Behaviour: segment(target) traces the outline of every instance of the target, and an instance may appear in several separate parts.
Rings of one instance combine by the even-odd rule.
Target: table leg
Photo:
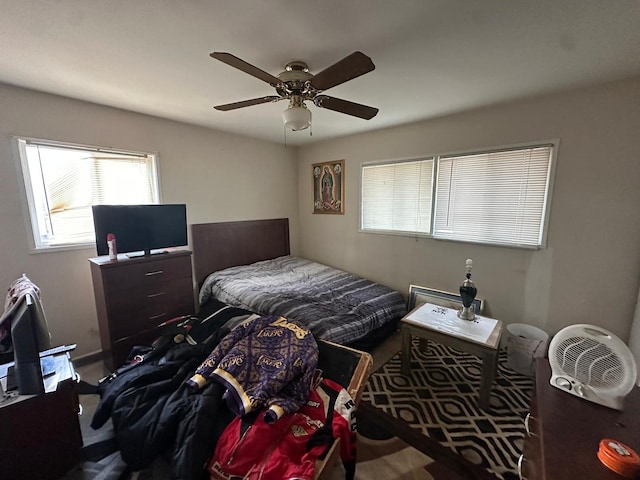
[[[409,327],[403,326],[401,329],[401,350],[400,354],[401,358],[401,373],[406,376],[410,376],[411,349],[412,337]]]
[[[496,377],[498,364],[498,350],[493,351],[482,354],[482,373],[478,404],[479,408],[486,410],[490,410],[490,400],[492,385]]]

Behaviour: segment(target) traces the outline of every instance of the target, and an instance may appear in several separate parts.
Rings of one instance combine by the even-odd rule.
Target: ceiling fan
[[[376,108],[321,94],[324,91],[358,77],[375,69],[375,65],[369,57],[360,52],[356,51],[315,75],[311,74],[307,65],[301,61],[292,61],[285,66],[285,70],[276,76],[270,74],[229,53],[223,52],[214,52],[209,55],[218,60],[253,76],[269,84],[276,89],[277,95],[271,95],[217,106],[213,107],[220,111],[227,111],[264,103],[275,102],[286,99],[290,101],[289,106],[282,114],[284,125],[294,131],[303,130],[311,126],[311,113],[305,105],[305,101],[311,101],[318,107],[327,109],[368,120],[374,117],[378,112]]]

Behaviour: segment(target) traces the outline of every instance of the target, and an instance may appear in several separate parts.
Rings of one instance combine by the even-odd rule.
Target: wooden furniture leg
[[[497,374],[498,360],[498,351],[495,350],[490,352],[485,352],[481,355],[482,361],[482,375],[480,387],[478,404],[479,408],[486,410],[490,410],[490,400],[492,385]]]
[[[411,351],[412,335],[409,327],[405,325],[401,327],[401,373],[406,376],[410,376],[411,360]]]

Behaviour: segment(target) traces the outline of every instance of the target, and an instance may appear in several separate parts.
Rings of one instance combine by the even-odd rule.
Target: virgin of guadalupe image
[[[324,166],[323,171],[322,180],[321,178],[322,197],[323,203],[326,208],[332,205],[334,201],[334,194],[333,190],[334,182],[333,174],[328,166]]]

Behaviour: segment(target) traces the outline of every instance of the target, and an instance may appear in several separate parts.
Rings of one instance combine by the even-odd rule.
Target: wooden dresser
[[[597,457],[600,439],[609,438],[621,441],[640,453],[640,388],[636,387],[626,398],[623,411],[614,410],[582,399],[560,390],[550,385],[551,369],[547,359],[542,358],[537,361],[535,391],[531,401],[530,413],[524,421],[529,433],[525,439],[523,453],[520,459],[522,479],[533,480],[561,480],[578,479],[601,480],[621,480],[623,477],[604,466]]]
[[[149,344],[156,336],[155,326],[177,316],[191,314],[195,312],[191,260],[191,252],[187,250],[178,250],[173,252],[142,257],[130,258],[120,254],[117,261],[110,261],[108,255],[89,259],[97,311],[104,363],[111,372],[123,364],[133,346]]]

